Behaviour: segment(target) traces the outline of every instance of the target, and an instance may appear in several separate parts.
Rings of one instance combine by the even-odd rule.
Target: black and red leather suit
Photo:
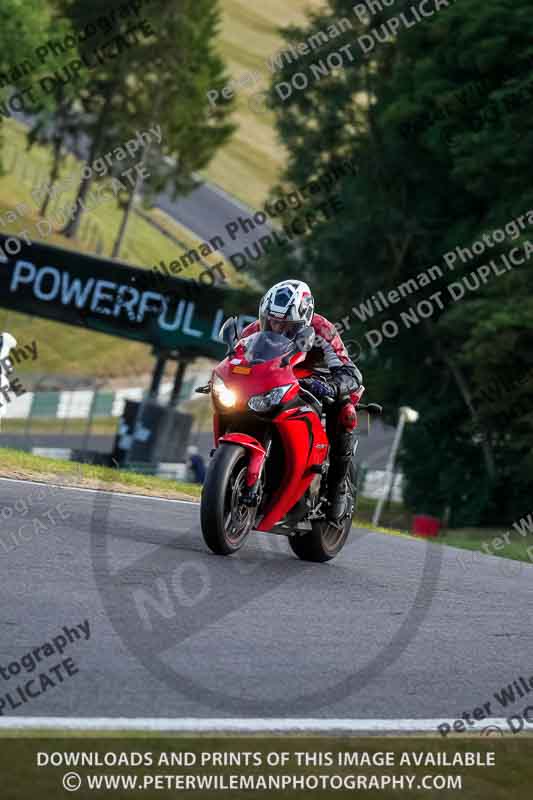
[[[310,324],[315,331],[314,345],[305,358],[295,369],[296,376],[302,378],[311,375],[323,377],[337,388],[335,402],[325,407],[327,426],[327,432],[331,447],[330,454],[330,466],[328,474],[328,495],[333,496],[338,486],[345,480],[352,457],[354,440],[354,431],[357,421],[355,406],[364,392],[361,373],[351,360],[339,334],[333,324],[322,316],[315,313]],[[242,338],[260,332],[260,322],[256,321],[248,325],[242,333]]]

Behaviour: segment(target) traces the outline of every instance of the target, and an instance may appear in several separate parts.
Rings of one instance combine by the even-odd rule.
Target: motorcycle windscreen
[[[273,359],[280,358],[292,350],[292,343],[288,338],[283,335],[268,331],[270,332],[259,332],[251,335],[242,340],[241,344],[243,345],[245,357],[248,362],[254,364],[264,363]]]

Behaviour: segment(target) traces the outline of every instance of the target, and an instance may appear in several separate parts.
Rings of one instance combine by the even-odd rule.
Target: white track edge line
[[[40,481],[21,479],[16,479],[5,477],[0,477],[0,481],[4,481],[42,486],[73,491],[103,494],[110,494],[119,497],[136,498],[154,500],[165,502],[174,503],[186,504],[198,506],[200,501],[181,500],[172,498],[166,498],[133,493],[108,491],[104,489],[99,489],[84,487],[80,487],[51,483]]]
[[[394,720],[360,719],[228,719],[220,718],[210,719],[182,718],[175,719],[153,718],[121,718],[23,717],[0,717],[0,730],[23,730],[32,729],[96,731],[188,732],[192,733],[211,732],[247,733],[270,732],[322,733],[333,732],[372,733],[405,733],[428,732],[439,734],[438,726],[446,723],[453,727],[454,720],[430,719],[404,719]],[[502,728],[507,721],[503,718],[489,718],[476,723],[465,733],[481,731],[491,727]]]

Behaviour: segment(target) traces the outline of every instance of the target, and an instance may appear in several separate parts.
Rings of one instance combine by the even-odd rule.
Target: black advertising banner
[[[221,358],[226,350],[217,336],[222,323],[229,314],[237,315],[243,325],[256,317],[259,297],[252,293],[167,277],[152,270],[135,269],[121,263],[37,243],[28,243],[0,234],[0,306],[32,315],[86,328],[106,334],[145,342],[161,350],[178,350],[183,354]]]

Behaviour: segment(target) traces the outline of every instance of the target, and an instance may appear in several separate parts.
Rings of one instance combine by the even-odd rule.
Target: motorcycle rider
[[[318,378],[304,378],[299,382],[321,400],[329,397],[330,403],[325,405],[327,434],[330,442],[330,465],[328,475],[328,519],[336,524],[343,516],[348,502],[346,480],[353,452],[356,417],[353,394],[362,386],[362,375],[351,359],[334,325],[325,318],[314,312],[314,300],[308,285],[301,280],[285,280],[273,286],[262,298],[259,308],[259,320],[248,325],[242,332],[242,337],[261,331],[271,331],[293,339],[304,326],[311,326],[316,333],[313,346],[300,366],[309,370],[324,370],[328,376],[326,382]]]

